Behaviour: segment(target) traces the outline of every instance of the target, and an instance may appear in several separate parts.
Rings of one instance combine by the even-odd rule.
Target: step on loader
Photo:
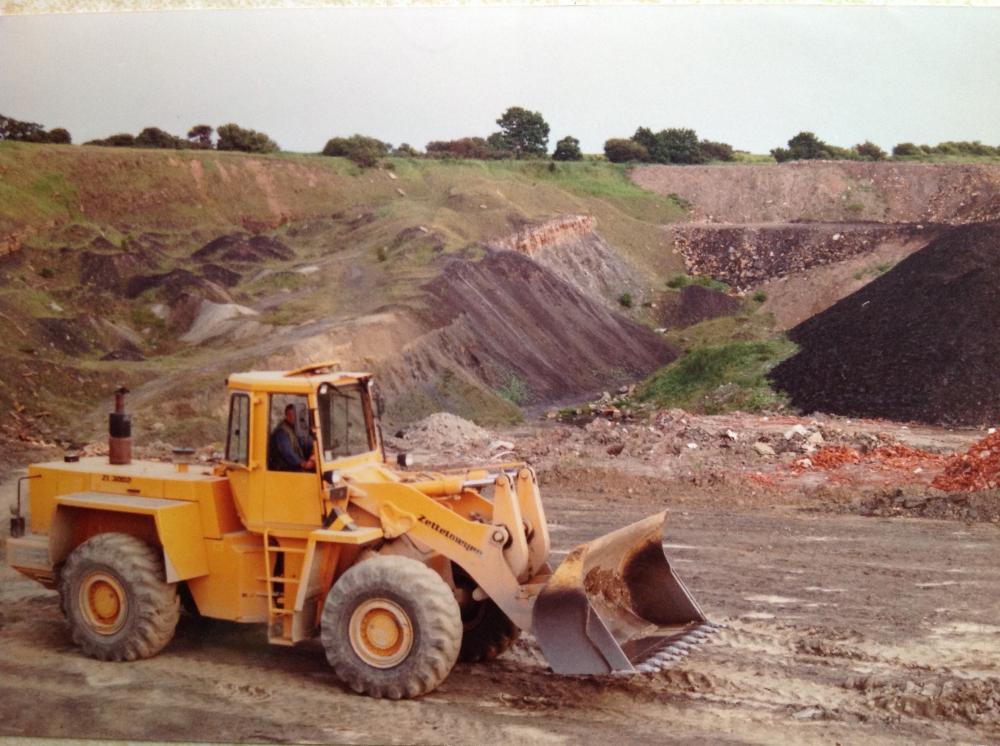
[[[554,572],[549,568],[549,532],[534,470],[522,462],[429,472],[410,467],[404,454],[390,464],[383,450],[372,374],[340,370],[336,363],[320,363],[289,371],[238,373],[228,377],[229,416],[224,458],[216,466],[131,460],[131,420],[120,388],[110,420],[109,458],[75,458],[32,465],[19,483],[7,561],[22,573],[57,591],[75,643],[88,655],[113,662],[155,656],[173,637],[182,603],[204,617],[265,625],[270,643],[289,646],[318,636],[334,672],[355,692],[394,699],[424,695],[442,682],[458,660],[485,661],[504,653],[522,630],[530,630],[554,673],[577,674],[647,671],[679,659],[714,629],[664,556],[661,534],[665,513],[657,514],[574,549]],[[21,491],[26,485],[30,508],[24,516]]]

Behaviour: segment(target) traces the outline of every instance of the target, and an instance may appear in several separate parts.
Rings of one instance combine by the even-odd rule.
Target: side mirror
[[[339,470],[327,470],[322,473],[322,480],[327,483],[331,485],[340,480],[340,474]]]

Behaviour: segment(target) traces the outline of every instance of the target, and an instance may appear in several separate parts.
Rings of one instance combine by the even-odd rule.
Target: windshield
[[[365,412],[366,400],[361,383],[339,387],[327,387],[318,394],[318,403],[323,455],[324,461],[331,461],[335,459],[367,452],[374,448],[374,443],[368,431]]]

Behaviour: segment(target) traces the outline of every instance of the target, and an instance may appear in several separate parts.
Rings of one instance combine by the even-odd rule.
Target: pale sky
[[[491,134],[502,111],[513,104],[540,111],[551,125],[550,148],[565,134],[577,136],[586,152],[600,152],[607,137],[630,136],[638,126],[695,128],[701,137],[728,142],[739,149],[766,152],[801,130],[810,130],[834,145],[849,146],[869,138],[887,149],[899,141],[977,140],[1000,146],[1000,8],[717,6],[598,7],[334,8],[317,10],[193,11],[0,17],[0,114],[70,129],[75,142],[156,125],[182,137],[192,125],[233,122],[266,132],[286,150],[319,151],[329,137],[360,132],[397,144],[405,141],[422,149],[429,140]]]

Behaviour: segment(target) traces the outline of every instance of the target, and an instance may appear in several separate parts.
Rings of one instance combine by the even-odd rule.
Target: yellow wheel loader
[[[652,669],[679,658],[714,629],[667,562],[662,549],[662,513],[574,549],[554,573],[548,564],[551,541],[534,471],[523,462],[432,472],[411,469],[402,454],[395,464],[385,460],[371,374],[340,371],[335,363],[321,363],[286,372],[246,372],[228,377],[229,416],[224,458],[218,466],[131,460],[131,418],[124,410],[124,388],[119,390],[110,422],[109,458],[75,458],[32,465],[20,483],[7,549],[11,566],[57,592],[74,640],[86,654],[104,660],[133,660],[156,655],[172,638],[183,600],[202,616],[265,625],[270,643],[290,645],[319,636],[331,667],[352,690],[377,697],[416,697],[435,689],[458,661],[490,660],[508,648],[521,630],[531,630],[552,670],[562,674],[599,674]],[[22,516],[22,486],[26,486],[31,509]]]

